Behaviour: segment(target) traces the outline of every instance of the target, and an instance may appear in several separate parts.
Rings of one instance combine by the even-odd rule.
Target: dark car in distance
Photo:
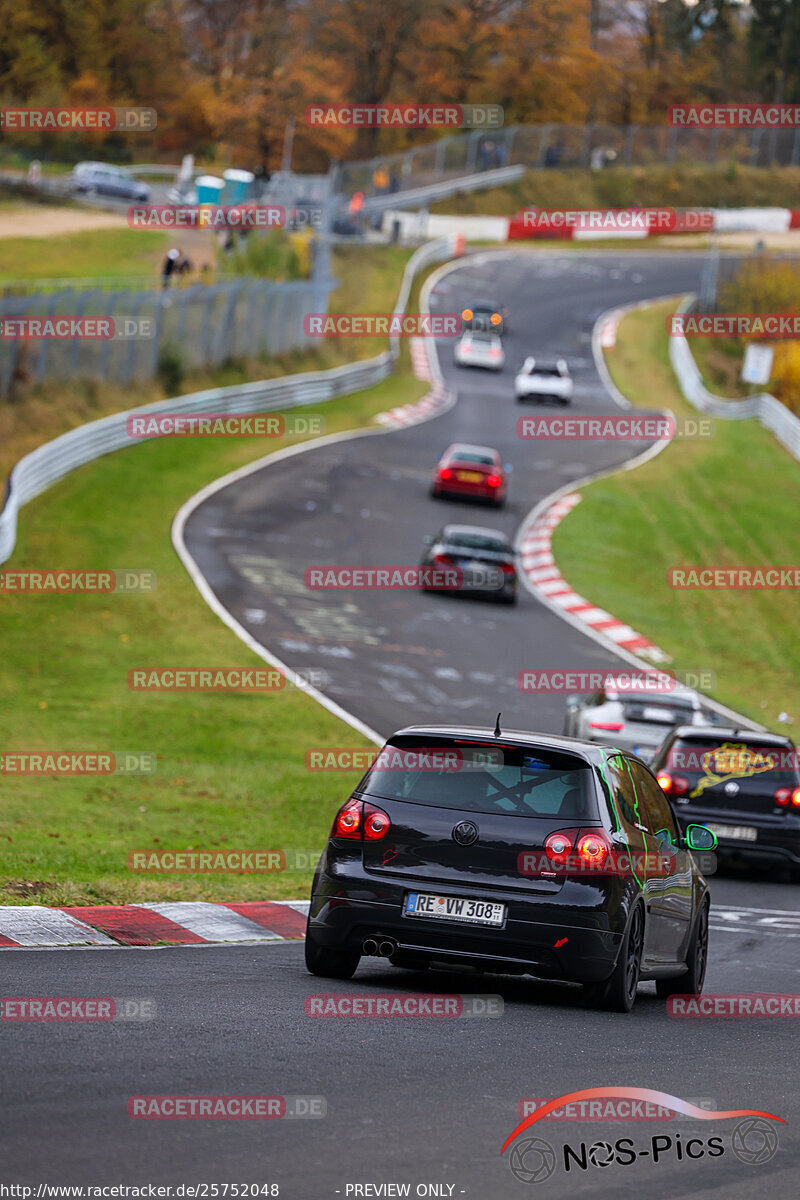
[[[691,829],[682,837],[665,794],[645,764],[631,755],[572,739],[516,731],[502,732],[470,727],[408,727],[393,736],[337,814],[313,881],[305,947],[308,971],[322,977],[350,979],[364,955],[381,957],[397,967],[464,965],[492,971],[583,983],[599,1006],[630,1012],[640,980],[655,980],[659,996],[702,991],[708,947],[709,888],[691,851],[713,849],[714,837],[707,829]]]
[[[788,867],[795,881],[800,882],[800,776],[797,749],[791,740],[783,736],[731,727],[684,725],[672,730],[653,761],[652,768],[672,804],[682,829],[695,822],[710,828],[718,838],[720,859],[736,860],[747,863]]]
[[[426,546],[420,566],[435,569],[439,575],[432,579],[423,578],[420,586],[423,591],[448,591],[469,595],[484,595],[506,604],[516,604],[518,580],[515,551],[506,535],[496,530],[475,526],[447,524],[435,535],[428,535],[424,540]]]

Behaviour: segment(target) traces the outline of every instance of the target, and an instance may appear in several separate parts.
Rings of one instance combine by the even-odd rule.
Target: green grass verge
[[[165,899],[248,899],[297,897],[308,893],[311,871],[271,874],[148,875],[129,872],[126,857],[135,848],[244,848],[318,850],[323,846],[334,813],[360,774],[310,774],[303,758],[308,747],[367,746],[365,740],[298,689],[288,688],[276,693],[143,693],[129,691],[126,672],[134,666],[264,666],[206,607],[176,557],[169,536],[174,513],[186,499],[210,481],[287,443],[276,439],[267,446],[246,440],[148,442],[88,464],[27,505],[21,513],[18,546],[8,568],[31,569],[44,565],[154,569],[158,589],[147,595],[32,596],[4,594],[0,606],[0,749],[146,750],[158,754],[158,770],[153,776],[62,777],[4,776],[0,829],[0,903],[86,904]],[[375,312],[393,308],[406,251],[361,255],[351,250],[337,261],[345,307]],[[365,426],[377,412],[421,398],[428,386],[410,375],[407,347],[403,347],[399,372],[376,388],[308,409],[325,417],[328,432]],[[315,369],[318,357],[355,358],[354,342],[339,342],[291,363],[294,370]],[[419,280],[412,291],[409,311],[418,303]]]
[[[149,230],[135,230],[124,227],[91,230],[36,239],[21,237],[0,239],[0,278],[16,280],[91,278],[101,279],[152,276],[154,286],[158,286],[160,267],[171,236],[166,233]]]
[[[800,723],[800,644],[797,639],[798,597],[790,591],[676,591],[667,586],[667,570],[676,565],[724,565],[786,566],[800,562],[800,466],[767,431],[753,421],[715,421],[710,439],[676,440],[650,463],[581,488],[583,500],[556,529],[553,552],[564,575],[578,592],[626,622],[670,654],[679,670],[712,670],[717,677],[712,696],[770,727],[787,729],[776,722],[779,713],[786,712]],[[609,369],[619,389],[638,407],[670,407],[678,418],[700,416],[683,400],[670,367],[665,319],[671,305],[662,303],[626,316],[619,326],[616,348],[606,353]]]

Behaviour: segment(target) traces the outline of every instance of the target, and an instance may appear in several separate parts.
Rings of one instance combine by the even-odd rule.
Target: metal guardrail
[[[684,396],[698,410],[723,419],[743,419],[754,418],[771,431],[796,460],[800,461],[800,419],[771,394],[761,393],[741,400],[725,399],[710,392],[704,385],[701,374],[686,338],[682,334],[671,336],[669,340],[669,358]],[[692,295],[685,298],[677,309],[679,313],[688,312],[697,297]]]
[[[18,514],[20,508],[76,468],[104,455],[140,443],[127,432],[127,420],[133,411],[140,415],[161,413],[246,415],[326,401],[378,384],[391,374],[399,353],[399,338],[393,337],[389,350],[372,359],[336,368],[232,387],[214,389],[148,404],[136,410],[119,412],[74,429],[39,447],[19,461],[12,470],[6,491],[5,505],[0,514],[0,564],[10,558],[15,546]],[[407,263],[394,313],[401,313],[405,310],[413,280],[419,270],[453,256],[454,238],[445,238],[420,247]]]
[[[504,185],[515,182],[525,174],[526,167],[520,165],[495,169],[447,179],[420,187],[405,190],[399,193],[388,193],[366,198],[363,207],[363,211],[372,212],[383,211],[398,207],[401,200],[403,209],[421,206],[465,192],[470,192]]]

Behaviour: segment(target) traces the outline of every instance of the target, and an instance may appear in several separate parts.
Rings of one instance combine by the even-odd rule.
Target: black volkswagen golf
[[[647,766],[633,755],[570,738],[501,730],[497,728],[409,727],[392,736],[337,815],[313,881],[305,947],[308,971],[327,978],[351,978],[362,956],[379,956],[396,966],[411,967],[445,963],[475,966],[484,970],[584,983],[600,1006],[630,1012],[640,980],[655,980],[659,996],[702,991],[707,959],[709,888],[692,851],[712,851],[716,838],[706,828],[691,826],[681,835],[667,798]]]

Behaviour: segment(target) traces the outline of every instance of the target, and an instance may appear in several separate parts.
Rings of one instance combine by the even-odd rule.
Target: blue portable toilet
[[[250,198],[255,177],[252,172],[241,169],[228,169],[223,172],[224,184],[224,203],[229,204],[239,204]]]
[[[225,184],[225,180],[209,175],[203,175],[198,178],[196,182],[197,196],[197,204],[219,204]]]

